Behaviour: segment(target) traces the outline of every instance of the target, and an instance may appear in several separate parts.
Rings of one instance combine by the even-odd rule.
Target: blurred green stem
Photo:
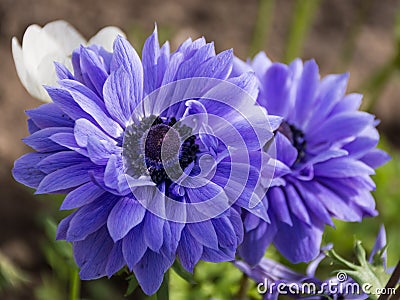
[[[358,37],[363,25],[369,14],[371,8],[372,0],[365,0],[360,3],[360,7],[357,12],[354,22],[352,22],[347,35],[341,56],[341,60],[340,67],[342,67],[337,71],[341,72],[341,68],[347,68],[348,65],[351,61],[354,55],[356,48],[357,37]]]
[[[384,65],[376,72],[369,78],[366,81],[361,87],[361,91],[362,90],[366,91],[369,96],[369,100],[365,109],[365,110],[369,112],[373,112],[376,104],[380,96],[384,90],[389,81],[395,73],[395,72],[400,70],[400,41],[397,41],[396,53],[394,57],[388,60],[385,65]]]
[[[169,270],[165,273],[163,281],[160,288],[157,292],[157,300],[169,300]]]
[[[294,12],[289,32],[289,35],[286,47],[286,51],[284,59],[284,62],[289,63],[295,58],[301,55],[301,51],[305,38],[314,18],[315,14],[321,0],[297,0],[295,5]]]
[[[400,7],[398,7],[395,25],[394,36],[396,44],[396,52],[393,58],[388,60],[386,64],[368,79],[366,81],[360,88],[363,89],[369,94],[370,99],[365,110],[372,113],[378,100],[384,89],[395,72],[400,70]]]
[[[243,300],[247,299],[247,293],[249,285],[248,278],[249,277],[245,274],[243,274],[241,279],[240,281],[240,285],[237,295],[236,299]]]
[[[258,52],[262,50],[265,47],[272,18],[272,13],[274,9],[274,4],[275,0],[259,0],[258,12],[255,25],[251,44],[249,52],[249,56],[252,57]]]
[[[379,70],[374,74],[366,81],[361,88],[361,90],[365,90],[369,96],[369,100],[365,109],[365,110],[372,113],[378,100],[383,91],[396,69],[396,59],[391,59]]]
[[[80,295],[80,280],[79,276],[78,271],[77,269],[73,268],[71,272],[70,285],[70,295],[69,299],[72,300],[78,300]]]

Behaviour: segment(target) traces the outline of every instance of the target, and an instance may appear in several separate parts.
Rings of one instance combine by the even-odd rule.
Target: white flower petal
[[[42,59],[42,58],[50,53],[57,53],[60,49],[54,40],[42,30],[42,28],[35,24],[30,26],[29,26],[24,34],[22,42],[22,49],[24,61],[28,73],[31,73],[31,75],[35,76],[37,64],[38,65]]]
[[[12,42],[12,52],[14,61],[16,68],[17,73],[20,79],[22,84],[28,92],[30,94],[34,97],[40,100],[45,101],[50,101],[50,98],[47,93],[40,85],[35,78],[31,76],[26,67],[24,60],[23,52],[19,42],[16,37],[13,37]]]
[[[13,36],[12,41],[12,53],[17,73],[21,81],[21,82],[26,89],[28,89],[27,71],[25,67],[23,56],[22,49],[17,38]]]
[[[55,85],[56,81],[53,62],[65,56],[64,51],[55,40],[40,27],[37,25],[32,25],[27,28],[23,38],[22,49],[23,59],[28,77],[26,78],[33,84],[28,91],[32,96],[40,100],[47,102],[52,101],[42,85],[49,84]]]
[[[113,50],[113,45],[115,38],[119,35],[123,36],[121,37],[126,37],[124,32],[120,29],[116,27],[112,26],[108,26],[103,28],[95,35],[89,40],[88,45],[96,44],[101,46],[110,52]]]
[[[69,55],[73,52],[72,51],[81,45],[85,45],[86,41],[82,35],[71,25],[67,22],[63,20],[57,20],[47,24],[43,27],[43,31],[55,41],[62,50],[64,54]]]
[[[12,51],[18,75],[23,85],[32,96],[42,101],[48,102],[52,101],[43,87],[43,85],[57,86],[57,79],[55,71],[54,62],[58,62],[66,66],[72,71],[71,59],[72,51],[82,45],[87,45],[86,41],[83,37],[74,27],[64,20],[57,20],[47,24],[42,28],[35,24],[28,27],[24,34],[21,47],[17,39],[13,37],[12,44]],[[118,35],[126,36],[118,27],[109,26],[102,29],[89,41],[89,44],[97,44],[103,46],[107,51],[112,51],[113,42]]]
[[[35,24],[28,27],[24,34],[22,45],[22,53],[19,53],[18,62],[14,58],[18,74],[23,84],[29,93],[34,97],[45,102],[52,101],[42,85],[56,85],[57,80],[55,72],[54,63],[56,61],[70,66],[70,56],[73,50],[81,44],[86,44],[84,38],[68,23],[62,20],[51,22],[42,28]],[[16,40],[13,44],[14,49],[17,49],[18,43]],[[22,69],[26,70],[23,73]],[[14,50],[17,54],[17,50]]]

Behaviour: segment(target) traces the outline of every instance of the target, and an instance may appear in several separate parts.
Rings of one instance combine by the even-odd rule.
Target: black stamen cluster
[[[299,129],[295,126],[284,121],[283,121],[280,126],[277,130],[278,131],[288,138],[289,140],[296,149],[298,153],[295,163],[299,162],[303,159],[305,155],[306,143],[305,137],[303,131]]]
[[[126,173],[134,177],[138,177],[142,175],[149,175],[156,184],[177,179],[185,168],[196,159],[199,147],[196,143],[196,136],[192,134],[191,128],[178,122],[174,117],[168,119],[154,116],[143,119],[139,125],[135,124],[128,127],[125,135],[123,147],[123,153]]]

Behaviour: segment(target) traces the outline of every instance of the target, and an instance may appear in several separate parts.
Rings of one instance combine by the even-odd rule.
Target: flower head
[[[245,72],[236,77],[231,76],[233,56],[231,49],[215,55],[213,43],[206,43],[204,38],[186,41],[171,55],[168,42],[160,48],[156,31],[146,41],[140,58],[130,44],[122,37],[116,38],[112,54],[97,45],[77,48],[72,55],[73,75],[64,65],[56,64],[60,87],[45,87],[54,103],[45,104],[28,112],[30,136],[23,141],[38,152],[27,154],[16,161],[13,174],[18,181],[37,189],[36,193],[67,193],[61,209],[78,209],[60,223],[57,238],[72,242],[76,261],[79,266],[81,279],[92,279],[113,274],[126,265],[133,271],[145,293],[152,294],[159,288],[164,274],[177,257],[184,268],[191,272],[199,260],[217,262],[233,260],[238,246],[243,239],[243,226],[240,213],[244,209],[267,221],[266,209],[253,192],[257,185],[263,158],[261,148],[273,135],[272,131],[279,126],[280,118],[268,118],[264,109],[256,105],[257,82],[253,72]]]
[[[42,85],[56,85],[57,79],[54,69],[53,61],[61,63],[71,69],[71,55],[73,50],[81,45],[87,45],[97,44],[109,51],[112,49],[112,44],[117,35],[124,35],[122,31],[115,27],[111,26],[103,28],[87,42],[75,28],[65,21],[59,20],[48,23],[42,28],[37,25],[30,25],[25,32],[21,47],[16,37],[12,38],[12,51],[15,64],[18,75],[23,85],[26,89],[33,97],[48,103],[51,99]]]
[[[345,94],[349,74],[329,75],[320,80],[317,64],[312,60],[303,63],[298,59],[287,65],[280,63],[271,63],[264,53],[259,53],[249,65],[237,60],[236,70],[244,70],[253,69],[258,77],[260,90],[257,100],[260,105],[266,108],[269,114],[280,116],[284,119],[275,133],[274,142],[276,149],[276,176],[270,189],[267,185],[264,201],[268,203],[268,213],[271,219],[270,225],[251,215],[245,216],[246,234],[240,253],[249,263],[254,264],[263,256],[266,247],[272,242],[286,258],[295,263],[313,259],[318,253],[325,224],[333,226],[332,218],[347,221],[361,221],[363,217],[376,216],[375,203],[370,191],[376,187],[370,177],[376,168],[388,160],[388,155],[383,151],[376,148],[380,136],[375,128],[377,122],[373,115],[358,110],[361,103],[362,96],[358,94]]]

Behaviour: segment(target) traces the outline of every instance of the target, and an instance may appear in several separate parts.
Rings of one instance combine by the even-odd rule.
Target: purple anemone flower
[[[333,226],[332,218],[347,221],[360,221],[365,217],[376,216],[375,203],[370,191],[374,189],[375,185],[370,176],[374,174],[374,169],[386,162],[390,158],[385,152],[376,148],[380,136],[375,127],[378,123],[373,115],[358,110],[361,103],[362,95],[358,94],[345,95],[349,74],[329,75],[320,79],[318,67],[314,59],[304,63],[297,58],[290,64],[272,63],[264,53],[260,53],[250,62],[246,63],[236,60],[234,71],[254,70],[259,80],[260,91],[257,100],[260,105],[266,108],[269,114],[280,116],[284,119],[275,134],[274,143],[276,148],[275,177],[271,186],[265,186],[266,193],[263,201],[268,202],[268,214],[272,222],[268,223],[250,214],[244,214],[246,231],[244,240],[239,253],[251,264],[255,264],[260,260],[269,244],[273,243],[284,256],[293,263],[309,261],[318,255],[321,239],[325,224]]]
[[[77,209],[59,224],[57,238],[72,242],[75,260],[80,268],[80,278],[87,280],[112,275],[126,265],[132,270],[145,293],[150,295],[156,292],[162,283],[164,274],[177,258],[186,270],[192,271],[199,260],[218,262],[234,260],[236,251],[243,238],[243,226],[240,214],[243,208],[268,222],[266,209],[254,193],[263,159],[262,146],[269,140],[280,123],[280,118],[268,118],[265,109],[258,106],[255,99],[258,91],[256,78],[252,72],[244,72],[238,76],[231,76],[233,55],[231,49],[216,55],[213,43],[206,43],[203,37],[194,41],[188,39],[174,53],[170,52],[168,42],[160,48],[156,31],[145,41],[141,60],[133,48],[123,37],[116,38],[112,54],[95,45],[75,50],[72,57],[73,74],[63,65],[55,64],[60,87],[45,87],[53,101],[27,112],[30,135],[23,141],[37,152],[24,155],[15,162],[13,173],[16,180],[35,189],[37,194],[50,193],[67,193],[61,209]]]

